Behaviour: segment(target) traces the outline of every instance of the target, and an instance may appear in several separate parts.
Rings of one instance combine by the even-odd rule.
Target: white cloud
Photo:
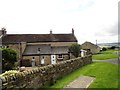
[[[0,7],[1,14],[0,15],[0,27],[6,26],[8,33],[49,33],[50,29],[54,30],[53,31],[53,33],[71,33],[71,29],[74,28],[75,32],[75,34],[79,42],[79,43],[83,43],[85,41],[90,41],[94,43],[97,38],[98,42],[100,42],[104,41],[105,42],[113,42],[117,40],[116,37],[118,36],[106,36],[107,32],[116,24],[118,17],[118,1],[116,0],[1,0],[0,3],[1,4]],[[96,35],[97,32],[97,37]],[[103,35],[102,37],[100,36]]]

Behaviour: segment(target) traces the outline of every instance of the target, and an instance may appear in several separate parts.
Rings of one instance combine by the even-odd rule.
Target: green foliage
[[[103,46],[102,51],[106,51],[108,49],[104,47]]]
[[[14,49],[6,48],[1,49],[2,51],[2,68],[3,72],[9,70],[13,69],[14,68],[14,64],[17,60],[17,55],[16,51],[12,50]]]
[[[68,84],[72,81],[77,78],[81,75],[90,76],[94,76],[96,78],[92,84],[91,84],[89,88],[117,88],[118,86],[118,66],[110,63],[104,62],[94,62],[91,64],[87,65],[83,67],[81,67],[78,69],[69,74],[68,74],[65,76],[57,80],[55,84],[51,86],[45,87],[48,88],[62,88]]]
[[[108,49],[115,49],[116,47],[117,46],[112,46]]]
[[[0,74],[0,76],[6,76],[12,74],[14,74],[20,72],[16,70],[8,70],[10,71],[5,71],[5,73]]]
[[[11,62],[13,63],[18,60],[17,59],[16,55],[17,55],[16,51],[15,51],[12,49],[7,48],[2,50],[2,55],[3,59],[7,61],[7,62]]]
[[[72,44],[69,49],[70,52],[76,57],[78,57],[80,53],[80,45],[78,44]]]

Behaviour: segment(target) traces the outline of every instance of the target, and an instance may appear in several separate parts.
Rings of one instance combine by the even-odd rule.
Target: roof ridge
[[[17,42],[77,42],[77,40],[75,36],[76,35],[70,34],[7,34],[6,36],[2,37],[3,41],[7,43],[12,42],[10,43],[14,42],[12,43]]]
[[[6,34],[9,35],[51,35],[49,34]],[[62,33],[60,34],[51,34],[54,35],[73,35],[70,33]]]

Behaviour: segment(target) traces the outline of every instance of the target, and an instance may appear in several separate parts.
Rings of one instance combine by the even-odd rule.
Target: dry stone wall
[[[50,65],[42,67],[35,68],[31,70],[21,72],[11,75],[3,77],[0,77],[0,78],[2,81],[2,88],[6,89],[7,88],[40,88],[45,85],[47,84],[51,84],[55,82],[55,80],[75,70],[76,69],[81,67],[87,64],[90,64],[92,62],[92,58],[90,54],[89,56],[84,57],[80,57],[73,59],[68,60],[52,65]]]

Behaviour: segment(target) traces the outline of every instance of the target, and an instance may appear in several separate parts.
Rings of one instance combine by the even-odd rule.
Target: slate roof
[[[75,34],[8,34],[2,37],[2,42],[5,43],[12,43],[27,42],[31,43],[34,42],[77,42],[77,40],[75,36],[73,35]]]
[[[52,54],[64,54],[68,53],[68,48],[70,47],[66,46],[59,46],[57,47],[52,47],[51,50]]]
[[[46,44],[44,45],[27,45],[25,50],[23,54],[24,55],[38,54],[51,54],[51,46]],[[38,48],[40,48],[40,53],[38,52]]]
[[[66,46],[61,46],[57,47],[59,46],[54,47],[50,47],[52,46],[48,44],[43,45],[45,44],[41,45],[27,45],[25,50],[23,54],[24,56],[27,55],[34,55],[45,54],[43,55],[48,54],[67,54],[68,52],[68,47]],[[40,48],[40,53],[38,52],[38,48]]]
[[[87,49],[91,48],[90,47],[89,45],[92,45],[90,46],[97,48],[101,48],[99,46],[87,41],[85,42],[81,45],[82,48],[84,48],[83,46],[85,45],[86,50]]]

